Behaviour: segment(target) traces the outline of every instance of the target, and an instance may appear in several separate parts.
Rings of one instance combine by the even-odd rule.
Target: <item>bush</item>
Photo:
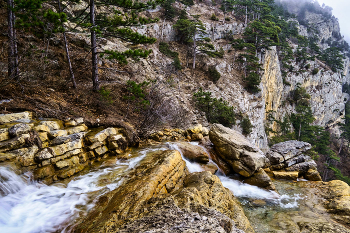
[[[208,75],[211,80],[216,83],[220,78],[221,76],[219,72],[218,72],[214,66],[210,67],[208,69]]]
[[[305,67],[306,71],[307,70],[310,68],[310,64],[307,64]]]
[[[175,56],[173,64],[177,70],[181,70],[182,68],[180,60],[177,56],[176,58]]]
[[[198,92],[193,94],[196,102],[196,106],[197,106],[199,110],[205,112],[207,119],[210,123],[219,123],[227,127],[230,127],[235,124],[235,114],[234,109],[233,107],[228,105],[228,103],[220,98],[221,99],[212,98],[211,96],[211,92],[204,92],[201,87]]]
[[[218,21],[219,20],[217,16],[213,13],[210,19],[214,21]]]
[[[133,101],[135,105],[136,109],[144,109],[148,107],[150,103],[147,99],[146,97],[147,93],[146,89],[147,87],[150,83],[145,81],[141,83],[138,84],[134,81],[129,80],[127,83],[127,87],[128,95],[123,97],[125,98],[124,99]]]
[[[312,71],[312,75],[314,75],[318,74],[319,70],[318,68],[314,68]]]
[[[101,87],[99,91],[100,95],[101,95],[101,99],[102,99],[106,101],[110,104],[114,103],[113,102],[112,97],[110,95],[111,91],[106,89],[103,87]]]
[[[248,135],[252,132],[253,125],[251,123],[250,119],[248,117],[244,117],[241,122],[240,125],[241,126],[243,135],[247,136]]]
[[[230,19],[231,18],[227,17],[226,16],[225,21],[230,21]]]

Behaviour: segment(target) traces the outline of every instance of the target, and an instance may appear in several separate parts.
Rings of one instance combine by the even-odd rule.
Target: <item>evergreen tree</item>
[[[137,1],[111,0],[90,0],[89,22],[87,17],[82,18],[78,25],[83,26],[90,29],[91,35],[92,68],[93,91],[97,91],[99,89],[98,68],[97,37],[102,36],[106,38],[111,37],[117,38],[133,44],[149,44],[154,43],[157,39],[145,36],[133,31],[130,27],[135,25],[135,27],[150,23],[157,22],[159,18],[151,19],[138,16],[138,12],[153,8],[161,3],[161,0],[142,2]],[[131,49],[123,52],[112,50],[101,51],[101,56],[107,55],[107,58],[116,60],[121,64],[127,64],[127,58],[129,57],[137,60],[139,57],[147,57],[151,52],[151,50]],[[110,12],[100,12],[97,14],[95,10],[96,6],[101,7],[106,7],[114,10],[112,15]],[[79,15],[83,16],[84,12]]]
[[[192,69],[195,69],[196,63],[196,53],[205,53],[209,55],[216,56],[217,52],[212,44],[209,43],[210,39],[204,35],[206,35],[204,24],[199,20],[199,15],[192,16],[192,19],[189,19],[186,12],[182,11],[179,18],[176,23],[173,27],[176,29],[178,38],[181,43],[192,45],[193,65]]]

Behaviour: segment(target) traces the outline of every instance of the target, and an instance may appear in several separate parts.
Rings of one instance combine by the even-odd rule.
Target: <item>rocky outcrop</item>
[[[32,118],[32,114],[28,112],[0,115],[1,128],[0,133],[0,162],[10,162],[16,164],[20,171],[24,171],[33,170],[35,179],[44,181],[46,183],[52,183],[54,180],[67,178],[83,170],[92,161],[96,159],[98,160],[105,156],[120,154],[126,150],[128,143],[123,133],[123,129],[116,128],[98,129],[89,130],[82,118],[70,119],[66,121],[56,120],[43,120],[39,121]]]
[[[235,227],[234,221],[225,215],[218,211],[200,206],[195,209],[182,209],[177,206],[172,198],[167,198],[157,203],[146,216],[124,225],[118,232],[121,233],[148,232],[170,232],[177,233],[188,232],[199,233],[204,232],[227,233],[243,233],[245,232]]]
[[[113,191],[100,197],[94,210],[74,228],[74,232],[185,232],[203,232],[207,231],[224,232],[254,232],[240,205],[231,192],[223,187],[218,177],[209,172],[205,172],[188,174],[187,168],[178,151],[170,150],[156,152],[146,157],[137,168],[125,177],[123,184]]]
[[[236,131],[225,127],[219,124],[213,124],[209,134],[210,139],[214,145],[216,150],[222,159],[226,161],[232,168],[235,172],[245,177],[250,177],[257,171],[264,166],[266,162],[266,158],[264,154],[256,147],[249,142],[243,135]]]
[[[199,146],[193,145],[189,143],[185,142],[178,142],[177,145],[181,152],[184,157],[192,161],[198,162],[201,163],[208,163],[209,161],[209,156],[203,148]]]
[[[317,171],[317,166],[314,160],[309,156],[304,153],[311,149],[311,144],[304,142],[292,140],[290,141],[283,142],[273,145],[266,155],[270,162],[270,169],[274,171],[287,171],[283,173],[274,173],[275,178],[280,178],[284,177],[288,179],[294,179],[295,175],[294,172],[298,172],[298,177],[303,176],[315,181],[320,181],[321,178]],[[287,174],[291,171],[292,173]]]
[[[323,185],[320,185],[322,192],[323,197],[327,200],[324,204],[326,208],[329,212],[333,214],[333,218],[345,224],[350,227],[350,189],[349,185],[342,181],[337,180],[333,180]]]

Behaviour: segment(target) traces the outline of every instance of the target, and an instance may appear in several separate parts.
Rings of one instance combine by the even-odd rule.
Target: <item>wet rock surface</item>
[[[208,163],[209,161],[209,156],[203,148],[199,146],[193,145],[189,143],[185,142],[181,142],[177,143],[178,148],[180,149],[184,157],[192,161],[198,162],[201,163]]]
[[[302,181],[297,182],[293,181],[282,180],[278,181],[276,179],[275,183],[277,191],[284,196],[289,196],[289,199],[282,199],[280,203],[271,205],[268,200],[265,205],[260,201],[251,200],[251,204],[245,205],[245,212],[256,232],[263,233],[280,233],[284,232],[301,233],[314,233],[318,232],[327,233],[350,233],[349,225],[345,221],[349,215],[343,207],[347,200],[347,193],[350,187],[343,182],[339,181],[326,182]],[[333,206],[329,206],[335,203],[338,203]]]
[[[229,190],[225,189],[218,177],[208,172],[193,173],[189,174],[179,152],[175,151],[156,152],[149,156],[130,174],[119,188],[99,198],[96,208],[80,223],[74,228],[74,232],[254,232],[238,201]]]

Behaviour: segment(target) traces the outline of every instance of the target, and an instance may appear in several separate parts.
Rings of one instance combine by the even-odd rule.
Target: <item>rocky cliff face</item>
[[[311,75],[311,71],[299,74],[289,73],[284,81],[289,83],[289,85],[284,85],[276,49],[274,48],[267,52],[264,58],[264,68],[265,72],[262,78],[263,91],[262,92],[266,102],[265,107],[266,113],[272,111],[273,116],[277,119],[282,120],[285,115],[294,112],[294,108],[288,101],[289,93],[296,88],[297,84],[301,84],[301,87],[305,87],[311,98],[311,108],[316,119],[314,124],[329,128],[334,128],[334,133],[338,133],[337,123],[342,122],[342,119],[345,114],[345,104],[349,98],[348,94],[342,92],[343,77],[345,73],[334,73],[329,69],[323,70],[324,64],[318,60],[309,62],[312,67],[318,68],[322,71],[315,75]],[[276,125],[275,124],[271,127],[275,130]],[[347,68],[343,71],[347,73]]]
[[[133,28],[138,32],[170,43],[171,49],[178,52],[184,69],[180,71],[175,71],[172,65],[172,60],[161,53],[156,45],[148,46],[154,50],[149,58],[128,65],[129,73],[110,73],[110,80],[124,83],[131,78],[139,82],[154,79],[162,83],[161,91],[172,109],[182,109],[186,116],[181,123],[189,125],[195,123],[201,123],[206,127],[208,124],[205,116],[194,108],[193,101],[193,94],[201,87],[206,91],[212,92],[212,96],[226,100],[230,105],[234,106],[236,112],[249,117],[254,128],[248,137],[255,145],[264,150],[268,149],[267,137],[265,130],[267,112],[271,113],[276,119],[281,120],[286,115],[295,111],[294,106],[287,101],[290,91],[294,90],[299,83],[311,96],[311,102],[312,110],[316,119],[315,124],[325,127],[334,128],[334,133],[339,134],[337,123],[341,121],[344,115],[345,103],[349,98],[347,94],[342,93],[342,84],[349,81],[348,68],[349,63],[346,61],[343,73],[335,73],[319,60],[309,62],[311,69],[307,72],[300,72],[289,73],[284,81],[281,72],[278,51],[274,47],[260,55],[263,69],[260,88],[262,92],[255,94],[251,94],[245,90],[239,63],[235,60],[238,53],[233,50],[230,43],[224,39],[227,33],[239,38],[244,29],[244,24],[235,20],[234,15],[230,13],[226,15],[231,20],[225,22],[223,12],[210,4],[200,3],[190,7],[186,7],[180,3],[176,2],[177,7],[184,9],[190,14],[198,14],[205,27],[207,35],[216,49],[224,48],[225,52],[224,58],[214,58],[201,54],[197,54],[197,68],[201,71],[193,73],[190,68],[192,62],[191,58],[187,53],[187,46],[176,43],[176,36],[173,26],[174,22],[164,20],[156,23]],[[306,12],[305,18],[309,25],[314,25],[315,28],[325,40],[333,38],[334,32],[339,33],[339,24],[335,18],[326,19],[320,14]],[[121,43],[117,40],[112,40],[101,39],[99,50],[111,49],[126,50],[128,45]],[[222,77],[215,83],[210,80],[205,73],[209,67],[215,67]],[[305,26],[299,24],[299,34],[306,36],[313,36]],[[161,13],[159,8],[146,13],[158,17]],[[111,67],[113,63],[107,60],[102,60],[100,66]],[[314,75],[310,74],[312,68],[317,68],[321,71]],[[89,43],[86,34],[80,33],[81,39]],[[213,13],[220,19],[216,21],[209,20]],[[296,64],[292,64],[296,69],[301,68]],[[295,52],[297,45],[291,44]],[[322,43],[321,47],[326,49],[327,45]],[[276,125],[268,125],[276,130]],[[233,126],[237,130],[241,130],[239,126]],[[72,15],[75,9],[71,9]]]

